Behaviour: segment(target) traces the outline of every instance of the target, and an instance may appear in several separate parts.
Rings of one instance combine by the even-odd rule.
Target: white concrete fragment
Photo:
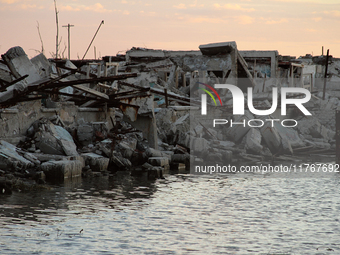
[[[80,155],[85,159],[85,165],[89,165],[92,171],[106,171],[108,167],[109,162],[109,158],[104,157],[94,153],[85,153]]]
[[[241,124],[233,124],[233,126],[228,128],[227,134],[232,138],[234,142],[238,142],[246,135],[250,128],[247,124],[247,123],[249,119],[247,116],[236,116],[234,121],[232,122],[235,123],[245,123],[245,125]]]
[[[230,141],[218,141],[218,143],[222,146],[226,148],[224,149],[227,149],[231,147],[235,146],[235,143]]]
[[[301,139],[298,133],[295,129],[287,127],[283,127],[283,126],[276,122],[275,123],[274,125],[280,136],[282,140],[286,140],[290,143],[289,144],[287,148],[290,146],[293,148],[304,147],[305,145],[305,144]],[[298,126],[300,124],[299,122]],[[285,144],[284,146],[286,146]]]
[[[267,122],[260,130],[262,137],[265,142],[272,153],[276,153],[280,148],[281,142],[281,138],[275,127],[271,127],[271,123]]]
[[[19,168],[25,169],[34,166],[34,163],[31,161],[18,154],[16,146],[2,140],[0,140],[0,166],[4,168],[9,167],[12,165],[10,164],[15,162],[13,161],[19,162]]]
[[[59,126],[53,125],[55,124],[50,123],[50,129],[53,135],[59,142],[62,148],[67,156],[76,156],[78,155],[77,148],[70,133],[63,128]]]
[[[71,179],[76,177],[80,177],[82,172],[82,168],[85,166],[84,161],[85,160],[76,159],[78,160],[68,160],[54,161],[50,161],[46,162],[41,165],[41,170],[45,173],[47,182],[48,181],[55,182],[61,182],[65,180],[66,179]]]
[[[196,152],[202,152],[206,151],[209,147],[209,143],[206,139],[202,138],[191,137],[190,145],[190,149]]]
[[[169,158],[167,157],[151,157],[148,159],[148,163],[149,163],[154,166],[162,166],[169,165]]]
[[[263,147],[261,144],[261,137],[262,139],[261,132],[256,128],[251,128],[248,132],[246,136],[246,150],[250,152],[258,154],[259,153],[262,151]]]
[[[41,76],[40,76],[38,71],[31,61],[29,59],[24,51],[21,47],[17,46],[10,49],[3,55],[10,69],[18,79],[20,76],[29,75],[25,80],[26,80],[28,84],[32,83],[41,79]]]

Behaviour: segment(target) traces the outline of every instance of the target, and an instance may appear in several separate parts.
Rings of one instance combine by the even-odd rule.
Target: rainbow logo
[[[219,95],[215,89],[209,85],[204,83],[198,82],[198,83],[203,85],[210,89],[210,90],[214,92],[214,93],[217,97],[218,98],[221,105],[221,106],[223,105],[221,99]],[[198,88],[206,92],[213,100],[215,104],[216,107],[217,105],[215,98],[212,93],[208,91],[209,90],[202,88]]]

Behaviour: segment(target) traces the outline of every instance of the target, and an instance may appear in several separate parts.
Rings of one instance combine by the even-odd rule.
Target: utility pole
[[[63,27],[67,27],[68,29],[68,59],[70,59],[70,28],[75,26],[73,25],[68,24],[68,25],[63,26]]]
[[[327,79],[328,67],[329,54],[329,50],[328,48],[327,52],[325,68],[324,80],[323,95],[323,100],[325,100],[326,86]]]

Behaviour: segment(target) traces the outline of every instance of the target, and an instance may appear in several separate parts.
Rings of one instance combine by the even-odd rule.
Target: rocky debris
[[[83,123],[85,124],[83,124],[79,125],[77,129],[77,135],[78,141],[79,141],[81,145],[86,146],[93,143],[93,138],[94,130],[92,125]]]
[[[85,165],[91,167],[89,168],[93,171],[101,172],[102,171],[106,171],[108,167],[109,162],[109,158],[104,157],[99,155],[95,153],[83,153],[85,154],[81,154],[81,155],[85,161]]]
[[[245,147],[246,151],[253,153],[258,153],[262,151],[263,147],[261,144],[262,137],[260,132],[259,129],[255,128],[251,128],[248,132],[246,136],[246,143]]]
[[[330,140],[334,139],[335,135],[335,131],[330,130],[321,124],[319,120],[315,118],[303,118],[303,119],[299,121],[298,130],[302,135],[309,135],[313,137],[314,138],[322,138],[326,140]]]
[[[248,132],[251,128],[247,125],[243,126],[244,125],[236,125],[234,126],[229,128],[227,132],[228,136],[235,142],[240,142],[243,138]],[[250,118],[247,116],[237,116],[234,120],[234,122],[243,123],[243,122],[247,123],[250,119],[254,119],[252,115]]]
[[[261,127],[251,127],[241,124],[253,119],[274,119],[274,116],[254,116],[246,109],[245,115],[232,117],[229,110],[233,104],[232,95],[225,90],[219,93],[226,104],[219,110],[211,104],[208,119],[201,119],[200,106],[199,80],[211,86],[217,83],[236,82],[237,79],[246,77],[248,83],[243,84],[240,79],[239,86],[244,91],[249,85],[264,93],[254,93],[255,108],[267,108],[271,106],[271,93],[267,93],[275,84],[268,80],[266,86],[262,81],[259,87],[247,66],[246,59],[242,57],[235,42],[201,45],[200,51],[188,52],[176,52],[135,48],[126,53],[126,59],[118,63],[99,61],[95,63],[86,61],[48,60],[42,53],[30,60],[21,47],[14,47],[4,54],[0,63],[0,108],[11,113],[21,112],[25,106],[17,107],[20,103],[36,99],[39,105],[42,99],[46,117],[40,118],[39,111],[25,111],[24,116],[33,119],[29,128],[13,130],[13,133],[27,138],[16,146],[0,141],[0,168],[7,170],[0,171],[0,177],[11,174],[16,178],[27,178],[38,183],[77,178],[81,173],[83,177],[97,177],[120,171],[130,171],[134,175],[146,175],[149,179],[162,178],[171,169],[178,171],[189,170],[191,160],[231,163],[256,162],[260,160],[278,158],[284,159],[285,155],[304,155],[320,151],[327,153],[335,150],[335,111],[340,103],[340,93],[328,91],[323,101],[323,93],[313,92],[313,96],[306,106],[313,113],[312,117],[301,117],[298,112],[294,117],[300,123],[294,128],[284,127],[276,123],[267,122]],[[215,128],[210,124],[213,116],[225,116],[228,120],[238,124],[233,126],[227,125]],[[79,111],[95,111],[95,117],[88,121],[86,113],[76,119],[74,111],[67,104],[77,105]],[[337,67],[333,65],[331,79],[333,83],[339,76]],[[7,124],[2,130],[11,129]],[[96,115],[100,110],[104,114],[100,116]],[[65,103],[65,107],[60,110],[60,105]],[[7,121],[0,119],[0,124]]]
[[[147,159],[149,160],[148,161],[151,165],[156,166],[162,166],[160,167],[168,166],[169,164],[169,159],[166,157],[151,157]]]
[[[75,159],[71,160],[67,160],[53,161],[53,160],[43,163],[42,163],[40,168],[44,173],[46,177],[46,181],[53,182],[51,183],[59,182],[63,182],[68,179],[71,180],[75,178],[77,178],[81,176],[83,167],[85,166],[84,161],[82,157],[78,157]]]
[[[108,167],[109,169],[110,170],[116,172],[114,171],[125,170],[130,170],[132,166],[132,164],[129,159],[124,158],[120,152],[116,152],[114,151],[111,156],[110,159]]]
[[[4,141],[0,140],[0,168],[5,169],[12,169],[15,171],[20,171],[24,170],[38,166],[40,162],[39,161],[35,156],[27,152],[22,151],[17,149],[15,146]]]
[[[27,132],[28,136],[33,137],[31,143],[35,145],[30,148],[34,147],[38,149],[42,152],[46,154],[60,155],[71,156],[78,156],[77,148],[70,133],[60,126],[54,125],[52,122],[45,118],[43,118],[33,123]]]

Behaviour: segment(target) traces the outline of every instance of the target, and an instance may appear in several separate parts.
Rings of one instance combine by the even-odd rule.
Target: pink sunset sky
[[[218,0],[192,0],[188,1],[182,0],[163,1],[147,0],[100,0],[96,1],[84,0],[56,0],[59,15],[59,34],[62,38],[61,49],[67,58],[67,29],[62,25],[72,24],[71,33],[71,59],[82,58],[101,21],[106,22],[102,26],[86,58],[94,58],[94,45],[97,51],[97,58],[124,52],[132,47],[142,47],[155,49],[176,50],[197,50],[200,44],[229,41],[236,41],[239,50],[278,50],[281,55],[301,56],[307,54],[320,55],[322,46],[335,57],[340,57],[340,0],[232,0],[228,1]],[[22,46],[29,57],[36,56],[41,49],[41,44],[38,33],[37,21],[39,25],[46,57],[50,58],[55,51],[56,29],[56,20],[53,0],[0,0],[0,54],[4,53],[13,46]]]

